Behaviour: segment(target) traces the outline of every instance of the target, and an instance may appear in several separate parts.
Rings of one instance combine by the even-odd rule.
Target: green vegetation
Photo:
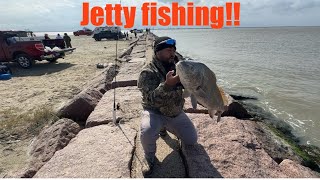
[[[320,154],[315,153],[318,152],[316,151],[320,152],[320,149],[319,148],[315,146],[305,145],[301,145],[297,144],[296,140],[291,138],[293,137],[290,135],[288,135],[279,129],[270,124],[268,126],[271,131],[275,133],[275,135],[276,135],[282,139],[287,143],[288,143],[294,152],[303,159],[303,165],[312,169],[318,172],[320,172],[320,168],[319,168],[318,164],[320,164]]]
[[[255,121],[259,121],[264,123],[274,134],[284,140],[292,149],[296,155],[300,156],[303,160],[302,165],[303,165],[310,168],[311,169],[320,173],[320,148],[316,147],[317,146],[304,145],[300,145],[299,143],[299,139],[295,136],[292,133],[292,128],[286,123],[282,120],[276,117],[271,113],[266,111],[260,107],[254,104],[249,102],[239,101],[249,113],[253,116]]]
[[[58,120],[59,119],[55,114],[52,109],[52,108],[46,106],[42,106],[44,107],[38,108],[30,112],[19,114],[19,110],[17,109],[11,109],[1,112],[2,116],[4,120],[0,120],[0,128],[2,131],[0,132],[0,136],[2,140],[2,141],[13,140],[24,138],[29,138],[27,137],[38,135],[42,128],[46,125],[51,124]]]

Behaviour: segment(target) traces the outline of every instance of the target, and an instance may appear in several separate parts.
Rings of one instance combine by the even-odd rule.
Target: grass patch
[[[15,139],[29,138],[27,137],[38,135],[42,128],[46,125],[47,125],[51,124],[55,122],[59,119],[56,115],[56,113],[51,109],[53,108],[46,106],[42,106],[44,107],[38,108],[30,112],[18,114],[20,113],[16,111],[18,110],[11,109],[3,113],[2,117],[5,119],[0,121],[0,129],[2,129],[1,133],[0,131],[1,141],[17,140]]]

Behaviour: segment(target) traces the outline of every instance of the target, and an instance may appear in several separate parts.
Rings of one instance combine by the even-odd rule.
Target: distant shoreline
[[[225,27],[221,29],[234,29],[251,28],[320,28],[320,24],[319,26],[260,26],[254,27],[250,26],[246,27],[247,26],[237,27]],[[176,27],[158,28],[152,28],[151,26],[151,30],[171,30],[180,29],[178,30],[185,29],[211,29],[213,28],[207,27]],[[50,33],[57,32],[68,32],[66,33],[74,32],[69,30],[65,31],[58,30],[56,31],[32,31],[35,33],[39,33],[46,32]],[[122,31],[128,31],[131,29],[122,29]],[[147,27],[141,27],[137,29],[144,29]],[[96,27],[91,27],[93,28],[89,28],[89,29],[93,29]],[[76,31],[76,30],[77,29],[73,30]],[[150,28],[149,26],[148,28]],[[79,29],[81,29],[80,27]]]

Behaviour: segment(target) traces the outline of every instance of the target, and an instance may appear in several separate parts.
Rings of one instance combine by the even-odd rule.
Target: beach
[[[96,64],[101,63],[105,63],[107,64],[113,62],[116,56],[116,41],[105,41],[97,42],[89,36],[81,36],[79,37],[72,37],[72,43],[73,47],[77,48],[72,54],[66,55],[64,59],[60,59],[55,63],[50,63],[47,61],[37,61],[35,65],[30,69],[22,69],[17,65],[12,63],[10,66],[13,72],[13,77],[10,81],[1,81],[0,94],[2,100],[0,103],[2,111],[7,111],[10,109],[16,109],[18,113],[31,111],[37,107],[48,106],[55,108],[59,107],[62,103],[71,98],[80,91],[87,82],[103,70],[96,67]],[[120,53],[128,47],[129,41],[118,41],[118,53]]]
[[[104,40],[97,42],[90,36],[70,36],[72,40],[72,46],[76,48],[73,53],[66,55],[64,59],[58,59],[56,63],[50,63],[47,61],[37,61],[35,65],[30,69],[23,69],[14,63],[10,63],[9,65],[13,72],[13,78],[7,81],[1,81],[0,92],[1,101],[0,104],[0,134],[1,140],[0,149],[1,153],[0,162],[1,165],[0,170],[1,177],[10,170],[15,171],[22,167],[26,160],[27,148],[31,140],[30,134],[26,134],[26,129],[30,122],[20,122],[13,124],[19,115],[27,116],[44,109],[48,112],[54,112],[60,107],[83,89],[90,81],[94,77],[103,71],[103,69],[98,69],[95,65],[99,63],[106,64],[114,62],[116,55],[116,41],[108,41]],[[128,48],[130,41],[118,40],[118,55]],[[13,127],[8,131],[8,126]],[[53,38],[56,36],[49,36]]]

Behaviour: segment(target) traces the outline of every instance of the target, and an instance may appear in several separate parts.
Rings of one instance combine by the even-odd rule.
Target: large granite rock
[[[143,44],[139,44],[134,47],[131,53],[131,55],[132,55],[139,53],[147,51],[146,50],[146,45],[144,42]]]
[[[280,164],[280,167],[283,172],[290,178],[320,178],[320,174],[315,172],[308,168],[294,162],[294,161],[288,159],[284,159]]]
[[[140,40],[138,39],[131,39],[131,41],[129,45],[132,46],[130,45],[134,45]]]
[[[115,64],[111,63],[109,63],[107,67],[101,73],[96,76],[86,85],[85,89],[94,89],[104,94],[106,92],[105,88],[105,84],[110,83],[117,74],[119,70],[119,66]]]
[[[226,95],[228,99],[228,110],[222,113],[222,117],[226,116],[230,116],[235,117],[238,119],[248,119],[253,117],[248,113],[248,112],[239,102],[235,100],[228,94],[226,94]]]
[[[136,44],[136,42],[132,43],[131,45],[131,42],[128,48],[118,57],[121,58],[122,58],[126,56],[130,55],[133,49]]]
[[[122,81],[137,80],[142,69],[145,64],[146,60],[145,58],[134,58],[130,61],[122,64],[122,65],[117,76],[116,77],[117,81]]]
[[[115,80],[111,83],[106,84],[106,89],[108,90],[120,87],[135,86],[137,86],[137,83],[138,77],[146,61],[146,59],[144,58],[133,58],[131,61],[123,63],[121,67],[117,76],[116,77],[116,82]]]
[[[296,154],[288,143],[280,137],[274,134],[265,124],[261,122],[257,122],[257,124],[253,123],[249,124],[247,124],[252,131],[259,140],[261,142],[261,146],[269,155],[273,159],[279,164],[285,159],[290,159],[301,164],[303,161],[303,159],[297,155]],[[259,127],[256,127],[258,123]]]
[[[58,110],[57,115],[61,118],[68,118],[80,123],[85,123],[88,117],[98,103],[102,97],[103,94],[95,89],[93,89],[89,88],[84,90],[77,95],[70,101],[63,106],[63,107]]]
[[[125,87],[123,88],[116,88],[116,103],[117,107],[116,114],[117,119],[129,120],[136,117],[140,117],[142,111],[141,100],[141,92],[135,87]],[[107,124],[113,121],[114,90],[108,90],[104,95],[93,112],[91,113],[86,122],[86,128],[99,125],[103,124]]]
[[[130,172],[132,159],[134,148],[134,142],[137,132],[128,125],[122,124],[119,126],[113,126],[103,125],[83,130],[70,142],[68,146],[61,150],[56,152],[54,156],[38,171],[34,177],[39,178],[130,178]]]
[[[253,177],[258,178],[284,178],[288,177],[292,178],[305,177],[317,177],[317,173],[291,160],[283,160],[280,165],[270,157],[270,155],[265,151],[263,142],[260,137],[262,134],[256,135],[257,132],[263,133],[262,129],[256,122],[245,120],[240,120],[233,117],[223,117],[219,123],[213,121],[204,114],[188,114],[196,126],[199,136],[198,145],[194,146],[183,146],[182,148],[183,154],[186,160],[189,177],[214,177],[237,178],[249,178]]]
[[[120,81],[116,80],[118,81],[114,81],[110,84],[107,84],[106,87],[107,90],[109,90],[121,87],[136,86],[137,86],[137,80],[128,80]]]
[[[204,177],[214,177],[237,178],[247,178],[251,177],[260,178],[273,178],[288,177],[283,173],[282,173],[278,165],[261,147],[260,143],[251,131],[246,124],[255,123],[255,122],[239,120],[232,117],[223,117],[219,123],[213,122],[207,115],[199,114],[188,114],[194,123],[197,129],[199,137],[198,141],[199,145],[195,146],[183,146],[183,153],[186,159],[188,168],[189,176],[193,178]]]
[[[222,117],[226,116],[230,116],[235,117],[238,119],[247,119],[252,117],[242,105],[231,97],[230,95],[226,94],[228,101],[228,110],[222,113]],[[185,99],[184,112],[189,113],[197,113],[208,114],[208,112],[207,108],[199,104],[198,104],[196,109],[193,109],[192,106],[191,102],[190,97],[189,97]]]
[[[106,91],[106,84],[109,84],[113,79],[118,72],[119,65],[109,64],[105,71],[104,71],[95,77],[83,90],[72,99],[57,110],[57,115],[61,118],[68,118],[81,123],[85,123],[86,120]]]
[[[145,58],[146,56],[147,44],[146,40],[146,36],[144,36],[140,38],[136,45],[133,49],[130,55],[135,58]]]
[[[77,135],[80,130],[80,126],[72,120],[68,119],[60,119],[48,128],[41,131],[39,135],[34,139],[31,145],[30,156],[30,162],[27,168],[21,177],[32,177],[46,162],[50,160],[55,153],[57,151],[64,148],[69,142],[73,138]]]

